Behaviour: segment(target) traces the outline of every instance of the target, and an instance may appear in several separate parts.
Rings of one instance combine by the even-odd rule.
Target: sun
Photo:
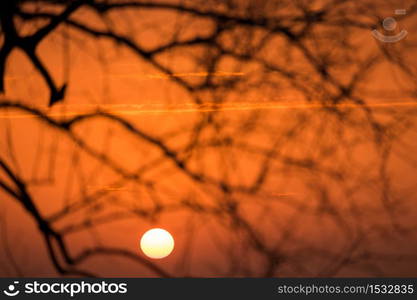
[[[167,231],[163,229],[157,228],[153,228],[155,229],[151,229],[144,233],[140,241],[140,247],[144,254],[149,257],[155,259],[160,259],[168,256],[173,251],[174,247],[174,240],[171,234]]]

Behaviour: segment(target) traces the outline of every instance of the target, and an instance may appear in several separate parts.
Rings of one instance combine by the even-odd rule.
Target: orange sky
[[[68,52],[63,51],[62,31],[57,31],[41,44],[39,52],[58,84],[69,83],[64,103],[47,109],[48,89],[22,53],[14,52],[8,63],[5,94],[0,99],[11,99],[42,110],[49,117],[61,120],[100,109],[122,117],[147,134],[160,139],[183,156],[191,155],[189,167],[217,181],[225,181],[235,186],[247,186],[254,182],[265,161],[264,153],[276,148],[280,158],[269,162],[269,173],[261,190],[257,194],[232,193],[241,204],[239,211],[262,237],[266,245],[289,254],[289,259],[300,260],[300,266],[284,263],[276,276],[317,276],[315,270],[327,263],[324,250],[342,254],[353,238],[360,234],[368,247],[376,252],[402,256],[415,253],[417,244],[391,224],[391,216],[380,197],[380,149],[373,144],[372,130],[364,124],[366,119],[363,109],[354,104],[324,105],[318,99],[308,103],[303,95],[274,75],[267,74],[283,86],[261,86],[263,73],[254,65],[225,61],[214,73],[218,80],[237,78],[243,82],[238,89],[216,95],[202,94],[203,103],[197,104],[192,96],[171,79],[177,77],[194,82],[204,79],[208,73],[195,63],[202,51],[198,49],[163,54],[159,60],[175,69],[173,77],[163,74],[124,48],[102,40],[98,41],[73,32]],[[63,133],[50,128],[29,114],[18,110],[2,110],[0,114],[0,153],[10,161],[20,176],[31,182],[30,189],[41,212],[48,217],[79,201],[83,194],[106,193],[95,203],[53,224],[60,230],[71,230],[74,225],[94,217],[118,216],[128,213],[128,218],[69,234],[67,239],[73,254],[96,245],[118,246],[143,256],[139,249],[139,237],[151,227],[165,228],[174,235],[176,248],[170,256],[156,264],[179,276],[219,276],[233,271],[233,258],[256,274],[263,262],[254,250],[245,247],[243,234],[237,233],[227,217],[221,215],[192,213],[180,205],[187,201],[197,201],[210,210],[228,199],[215,185],[196,183],[179,170],[172,161],[163,158],[158,148],[136,137],[113,122],[102,120],[85,121],[75,127],[74,132],[94,151],[105,154],[117,167],[140,174],[141,180],[153,182],[154,186],[127,180],[78,147]],[[378,120],[397,121],[401,132],[392,146],[387,169],[397,211],[393,212],[401,226],[413,228],[417,214],[415,176],[416,136],[414,126],[416,101],[408,92],[412,81],[390,64],[381,63],[364,81],[360,89]],[[56,274],[47,256],[44,242],[33,221],[13,199],[0,192],[0,218],[8,233],[0,245],[9,246],[23,276],[52,276]],[[211,28],[207,22],[155,11],[138,14],[127,11],[115,16],[119,32],[136,31],[135,38],[151,48],[180,26],[184,37],[204,34]],[[104,276],[155,276],[147,268],[119,258],[98,257],[82,265]],[[336,276],[367,276],[381,273],[390,276],[415,276],[416,261],[398,260],[382,262],[378,259],[378,270],[355,264],[340,271]],[[210,115],[219,123],[205,127],[200,137],[201,145],[188,153],[182,151],[193,138],[194,128]],[[378,44],[362,31],[356,38],[362,46],[358,56],[378,50]],[[7,252],[4,246],[0,251],[0,276],[16,275]],[[135,215],[134,211],[151,211],[160,205],[168,209],[154,219]],[[99,27],[98,18],[81,11],[77,17]],[[234,138],[235,146],[209,144],[230,137]],[[333,107],[349,115],[345,121],[330,113]],[[415,63],[415,53],[405,49],[404,58]],[[318,161],[319,171],[311,171],[306,166],[311,161]],[[321,202],[323,187],[327,189],[328,204]],[[345,178],[333,179],[338,172],[345,174]],[[320,214],[321,209],[337,212],[337,217],[329,212]],[[406,21],[401,26],[412,28],[413,23]],[[237,276],[248,276],[241,268]],[[290,165],[290,159],[304,163]],[[277,54],[277,61],[286,60]],[[323,253],[312,256],[315,250]]]

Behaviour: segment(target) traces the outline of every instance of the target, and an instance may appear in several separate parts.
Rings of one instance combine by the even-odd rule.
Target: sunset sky
[[[416,183],[417,159],[417,58],[417,6],[415,1],[373,0],[356,1],[316,0],[204,0],[43,1],[26,0],[1,4],[0,71],[4,65],[3,91],[0,95],[0,276],[203,277],[228,277],[417,276],[417,187]],[[176,247],[156,259],[145,255],[140,246],[141,236],[151,228],[162,228],[172,235]],[[390,37],[407,30],[407,37],[395,43],[380,42],[371,34],[374,29]],[[397,26],[392,32],[381,25],[388,16],[396,19]],[[34,47],[33,57],[30,45],[42,31],[51,29]],[[169,237],[165,236],[163,248],[173,246]],[[407,14],[395,15],[395,9],[405,9]]]

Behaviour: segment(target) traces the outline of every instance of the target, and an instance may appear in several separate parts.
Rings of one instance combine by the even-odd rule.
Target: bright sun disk
[[[167,231],[163,229],[157,228],[153,228],[155,229],[151,229],[144,233],[140,241],[140,247],[144,254],[149,257],[155,259],[160,259],[165,257],[169,255],[173,251],[174,245],[174,240],[171,234]]]

